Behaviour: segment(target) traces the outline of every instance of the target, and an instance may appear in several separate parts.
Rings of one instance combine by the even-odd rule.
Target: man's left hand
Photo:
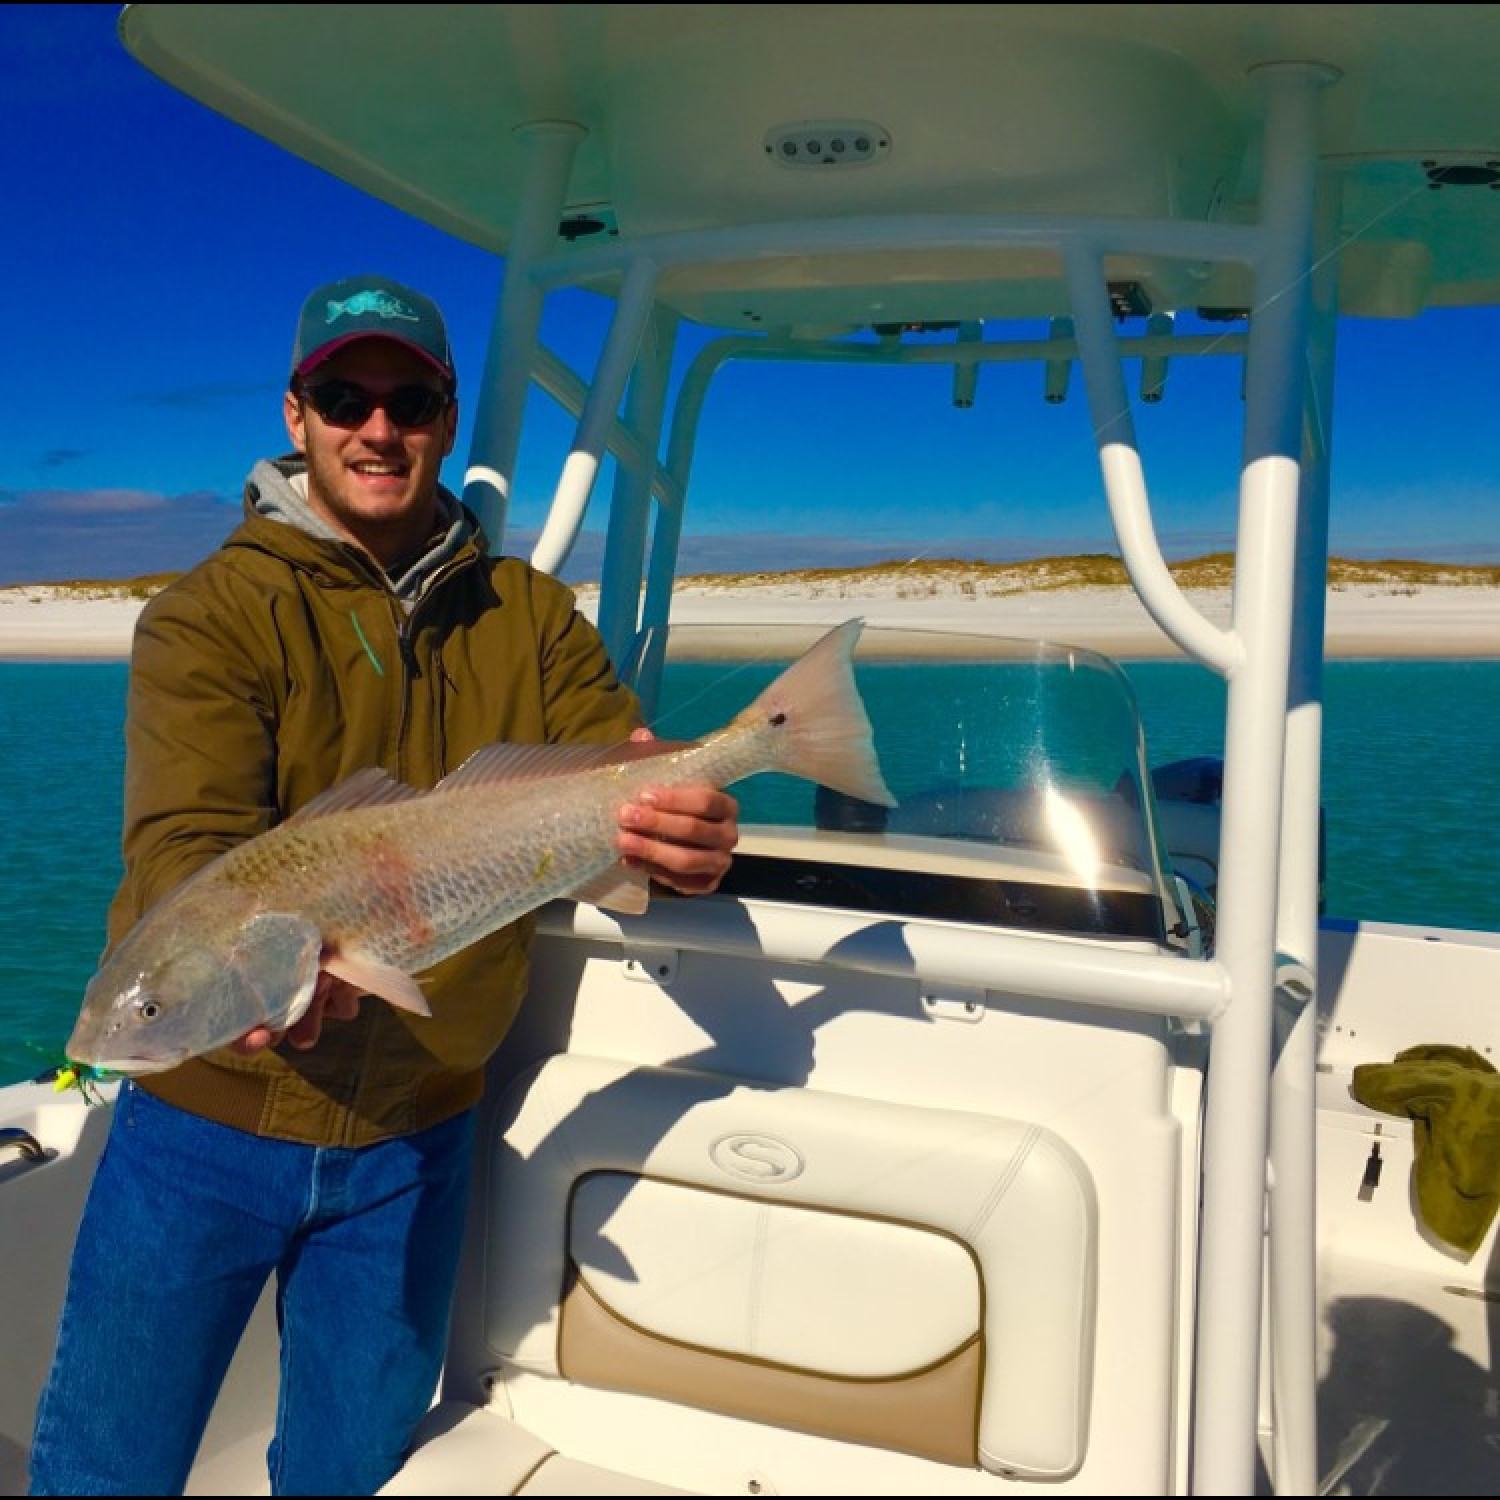
[[[627,862],[644,871],[656,883],[683,894],[706,894],[716,889],[730,867],[732,852],[738,840],[738,802],[732,795],[706,784],[695,783],[673,786],[648,786],[619,809],[616,847]],[[638,730],[631,736],[636,742],[653,739],[649,730]]]

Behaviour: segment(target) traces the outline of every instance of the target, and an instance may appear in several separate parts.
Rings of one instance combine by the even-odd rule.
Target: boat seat
[[[654,1450],[644,1441],[635,1464],[627,1443],[619,1472],[572,1448],[571,1436],[598,1433],[598,1393],[613,1393],[626,1412],[667,1403],[679,1430],[694,1411],[1011,1477],[1061,1479],[1078,1470],[1086,1449],[1095,1308],[1096,1212],[1092,1182],[1080,1158],[1058,1135],[1033,1123],[569,1054],[545,1059],[513,1087],[501,1107],[482,1201],[484,1343],[494,1359],[487,1407],[445,1403],[431,1413],[410,1461],[383,1493],[543,1493],[564,1482],[572,1493],[644,1492]],[[569,1417],[575,1395],[594,1415]]]
[[[563,1496],[683,1494],[688,1492],[562,1456],[520,1425],[488,1408],[461,1401],[444,1401],[430,1410],[419,1429],[413,1459],[378,1492],[383,1495],[554,1495]]]

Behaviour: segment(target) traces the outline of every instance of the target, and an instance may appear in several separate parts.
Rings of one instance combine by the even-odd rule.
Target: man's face
[[[357,425],[338,425],[320,416],[311,402],[288,391],[284,409],[289,436],[308,464],[308,500],[314,511],[388,567],[412,556],[432,535],[438,516],[436,492],[442,460],[453,448],[457,421],[456,405],[450,401],[427,425],[398,426],[384,406],[377,406]],[[444,384],[437,370],[410,349],[386,339],[373,337],[350,343],[310,371],[303,381],[309,389],[333,380],[351,382],[378,397],[410,385],[440,391]]]

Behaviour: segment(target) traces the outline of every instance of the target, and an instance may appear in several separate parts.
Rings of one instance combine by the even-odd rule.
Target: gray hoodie
[[[349,539],[333,529],[308,503],[306,462],[299,454],[278,459],[257,461],[246,484],[246,500],[258,514],[293,526],[314,536],[350,546]],[[427,580],[477,532],[470,515],[450,491],[439,484],[438,501],[444,526],[427,550],[398,575],[388,578],[393,592],[409,612],[420,595]]]

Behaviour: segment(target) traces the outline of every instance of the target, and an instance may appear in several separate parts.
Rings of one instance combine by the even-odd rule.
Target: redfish
[[[855,618],[823,636],[724,727],[696,742],[645,741],[608,746],[491,745],[478,751],[429,791],[414,789],[376,768],[358,772],[270,830],[220,855],[152,908],[113,950],[89,984],[66,1054],[72,1064],[131,1075],[161,1070],[229,1043],[257,1027],[284,1030],[306,1013],[321,968],[408,1012],[431,1014],[416,974],[552,899],[567,897],[623,912],[641,913],[649,900],[646,875],[622,862],[614,846],[618,808],[645,787],[697,783],[724,787],[758,772],[779,770],[886,807],[895,805],[877,762],[870,722],[853,677],[852,656],[863,622]]]

